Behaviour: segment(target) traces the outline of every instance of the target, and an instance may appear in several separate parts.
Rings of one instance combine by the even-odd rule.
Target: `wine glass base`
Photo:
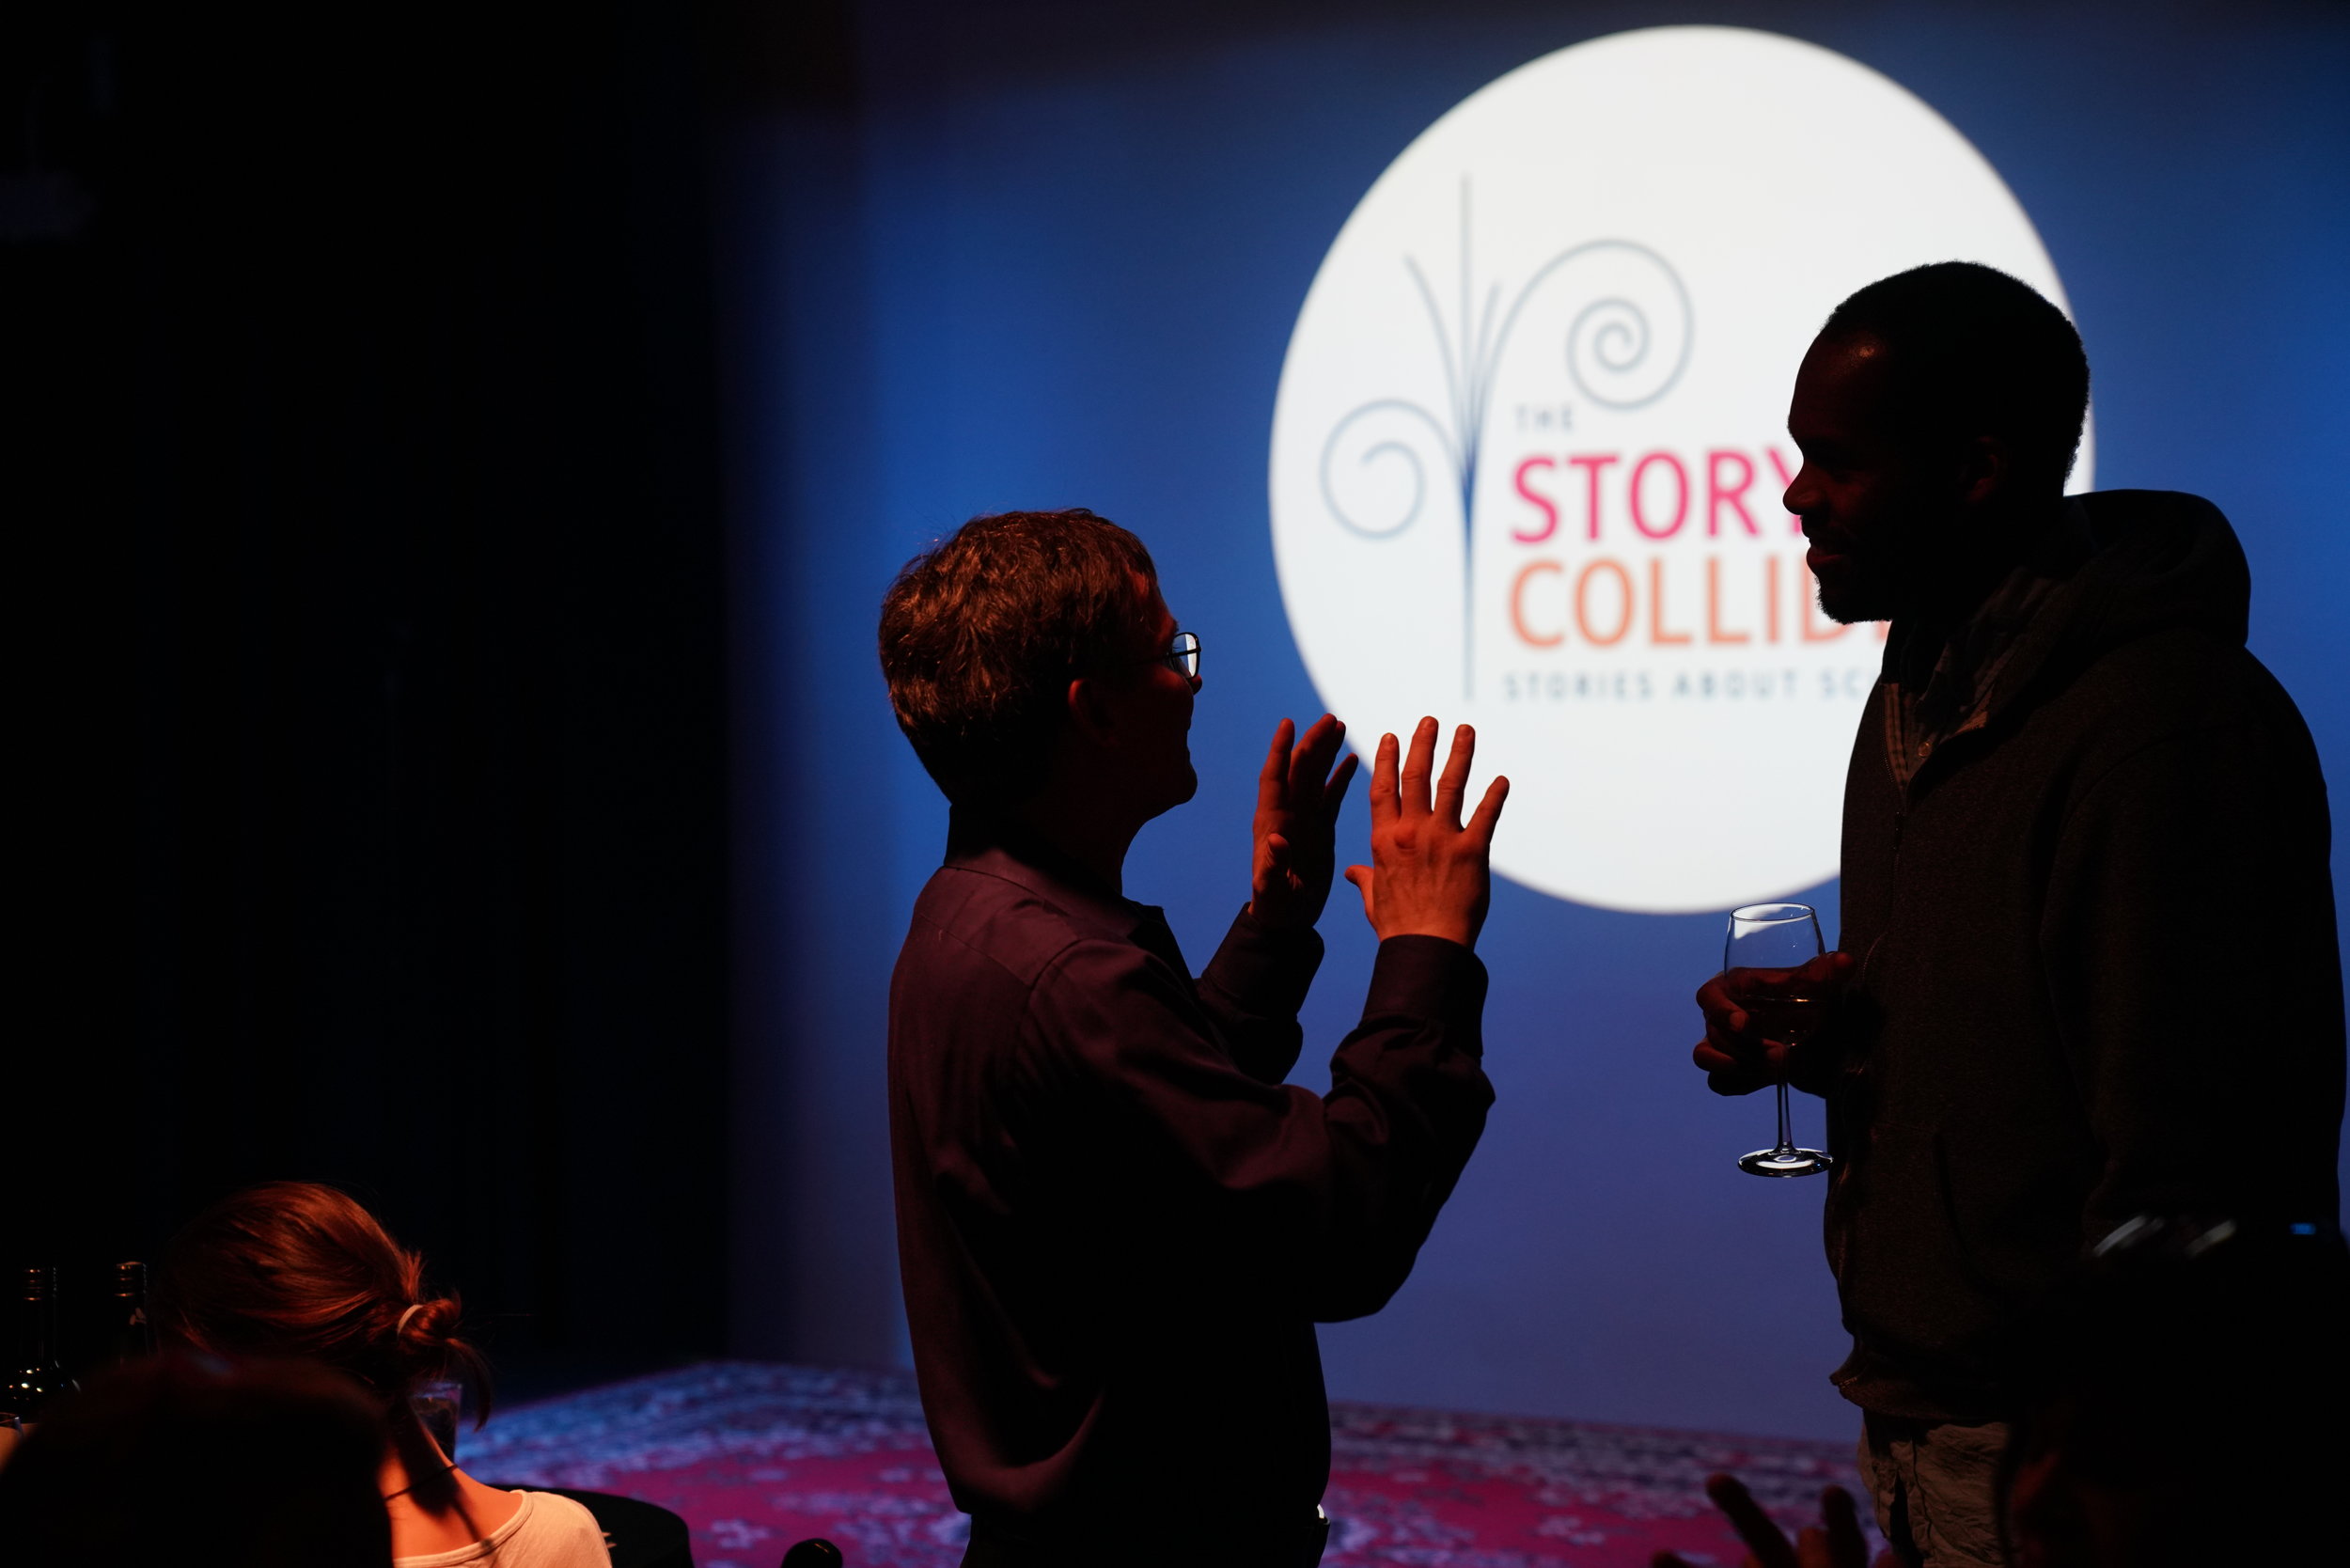
[[[1830,1168],[1832,1158],[1825,1152],[1796,1148],[1758,1151],[1742,1156],[1738,1162],[1739,1168],[1751,1174],[1769,1177],[1795,1177],[1819,1173]]]

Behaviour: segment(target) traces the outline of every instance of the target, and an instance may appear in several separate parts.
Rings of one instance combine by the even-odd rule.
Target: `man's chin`
[[[1818,608],[1831,620],[1847,625],[1892,619],[1895,611],[1880,586],[1870,582],[1860,575],[1842,572],[1815,572]]]
[[[1161,815],[1191,801],[1198,793],[1198,780],[1196,769],[1187,759],[1167,777],[1168,787],[1150,814],[1153,817]]]

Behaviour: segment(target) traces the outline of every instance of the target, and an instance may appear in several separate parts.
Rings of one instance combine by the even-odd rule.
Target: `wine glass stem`
[[[1780,1152],[1791,1152],[1793,1148],[1787,1082],[1782,1078],[1776,1086],[1777,1095],[1778,1133],[1777,1149]]]

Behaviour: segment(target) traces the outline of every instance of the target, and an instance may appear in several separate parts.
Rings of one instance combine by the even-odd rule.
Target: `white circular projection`
[[[1776,35],[1726,27],[1665,27],[1615,35],[1555,53],[1512,71],[1456,106],[1405,149],[1361,200],[1319,269],[1288,346],[1274,417],[1270,479],[1275,554],[1290,623],[1322,697],[1364,748],[1428,713],[1478,726],[1480,771],[1507,772],[1514,790],[1494,853],[1497,870],[1545,893],[1615,910],[1684,913],[1774,898],[1836,874],[1842,778],[1859,707],[1882,656],[1880,627],[1839,628],[1817,614],[1800,536],[1778,500],[1798,460],[1783,424],[1800,356],[1830,308],[1859,285],[1921,262],[1957,259],[1996,265],[2065,303],[2033,225],[1984,158],[1926,104],[1884,76],[1830,51]],[[2089,482],[2086,441],[2073,488]]]

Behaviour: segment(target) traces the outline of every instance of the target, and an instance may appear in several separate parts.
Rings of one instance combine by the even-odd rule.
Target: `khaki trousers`
[[[2009,1423],[1927,1422],[1867,1413],[1856,1459],[1860,1474],[1872,1492],[1880,1529],[1901,1561],[1923,1568],[2004,1568],[2008,1560],[1999,1546],[1998,1477],[2013,1431]]]

